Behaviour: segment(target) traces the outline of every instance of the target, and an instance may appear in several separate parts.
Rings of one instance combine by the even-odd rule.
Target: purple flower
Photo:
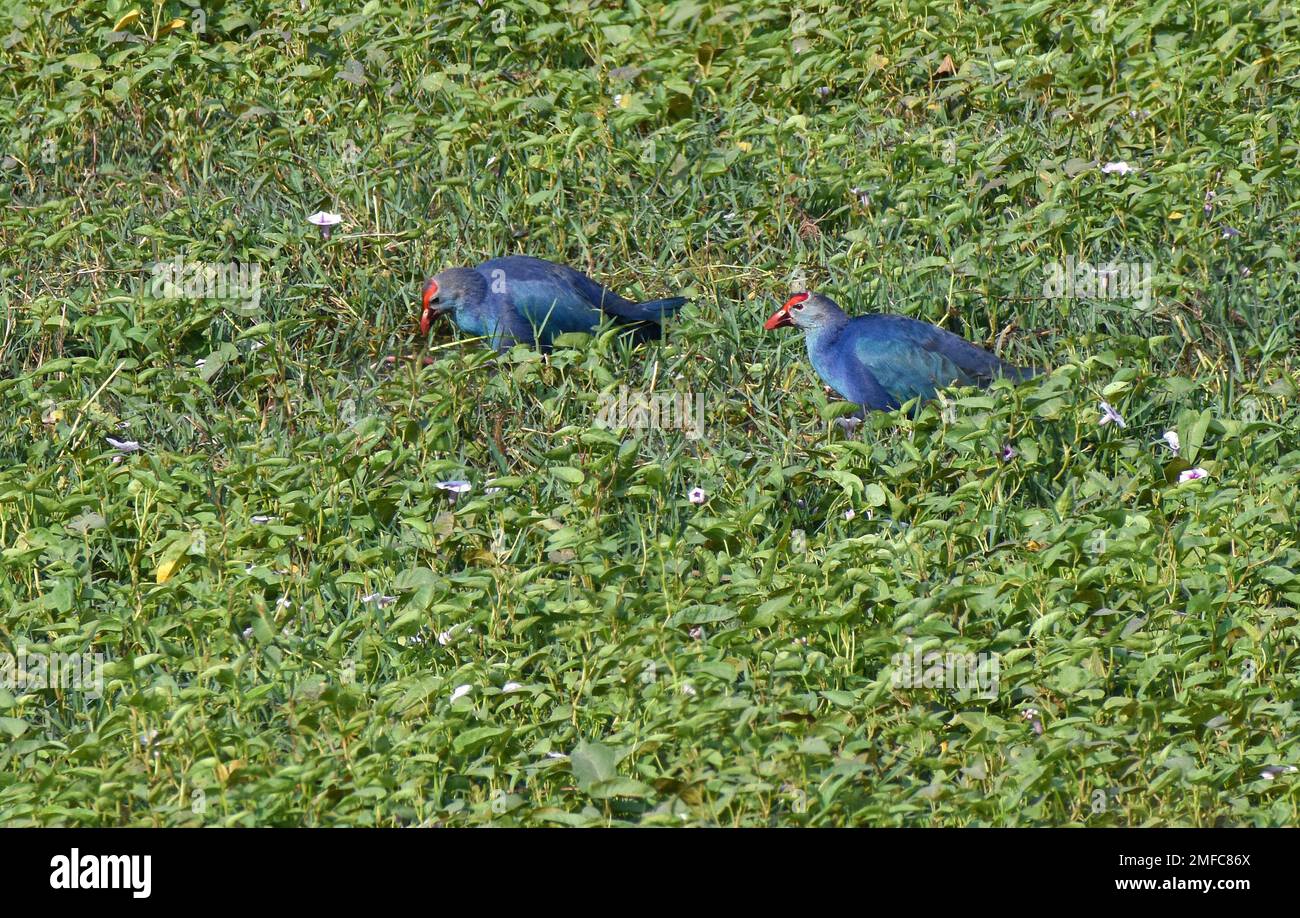
[[[708,495],[701,487],[695,487],[688,493],[688,499],[691,503],[699,505],[704,503],[707,499]]]
[[[1208,471],[1200,467],[1196,467],[1182,471],[1179,476],[1179,484],[1196,480],[1204,479],[1209,477]]]
[[[334,227],[341,223],[343,218],[340,215],[329,212],[320,211],[308,216],[307,221],[317,226],[320,231],[322,238],[328,240]]]
[[[1098,426],[1103,426],[1113,423],[1122,429],[1127,427],[1125,420],[1107,401],[1101,401],[1100,408],[1102,415],[1098,422]]]
[[[1003,446],[1001,454],[1001,460],[1004,462],[1010,462],[1017,457],[1018,451],[1009,443]]]

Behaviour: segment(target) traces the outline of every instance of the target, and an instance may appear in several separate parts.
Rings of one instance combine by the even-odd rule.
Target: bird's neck
[[[807,329],[805,338],[810,353],[832,345],[838,338],[849,321],[849,317],[842,313],[831,318],[826,322]]]

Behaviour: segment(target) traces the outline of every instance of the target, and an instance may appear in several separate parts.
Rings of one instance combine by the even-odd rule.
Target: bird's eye
[[[803,303],[799,303],[794,307],[797,311],[801,311],[805,308]]]

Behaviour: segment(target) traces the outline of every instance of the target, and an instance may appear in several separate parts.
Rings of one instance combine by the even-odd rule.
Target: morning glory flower
[[[375,592],[361,597],[361,602],[367,604],[374,603],[379,608],[384,608],[395,602],[397,597],[393,596],[384,595],[378,592]]]
[[[512,681],[506,683],[502,688],[502,693],[511,693],[519,691],[523,689],[523,684]]]
[[[707,499],[707,494],[701,487],[695,487],[688,493],[688,500],[694,504],[703,504]]]
[[[342,218],[340,215],[328,212],[321,211],[311,214],[306,220],[319,228],[322,238],[328,240],[332,232],[333,228],[342,222]]]
[[[1126,428],[1127,425],[1123,417],[1106,401],[1100,402],[1100,408],[1102,415],[1098,422],[1099,427],[1112,423],[1116,424],[1121,429]]]
[[[1124,161],[1115,161],[1106,163],[1101,167],[1101,171],[1106,174],[1113,174],[1126,175],[1137,170]]]
[[[105,437],[106,441],[114,448],[123,453],[133,453],[141,450],[142,448],[139,442],[131,440],[119,440],[112,437]]]
[[[1196,467],[1182,471],[1179,476],[1179,483],[1203,479],[1209,477],[1209,473],[1204,468]]]
[[[1225,239],[1238,237],[1241,235],[1239,231],[1230,226],[1225,226],[1223,230],[1221,238]]]
[[[460,480],[436,482],[436,487],[454,494],[459,494],[468,492],[472,487],[471,482]]]
[[[1284,774],[1297,772],[1297,767],[1293,765],[1271,765],[1266,767],[1261,771],[1260,776],[1265,779],[1270,781]]]
[[[451,694],[450,698],[450,702],[453,703],[459,699],[469,694],[472,690],[472,685],[467,684],[463,684],[456,687]]]
[[[1177,432],[1173,430],[1168,430],[1162,436],[1162,440],[1172,452],[1177,453],[1180,451],[1181,445],[1179,436]]]
[[[856,511],[851,508],[844,511],[843,516],[846,521],[852,521],[856,516]]]
[[[1002,462],[1009,462],[1016,458],[1018,452],[1011,444],[1005,444],[1002,449],[1001,458]]]
[[[1040,713],[1036,708],[1028,708],[1022,712],[1022,716],[1030,723],[1036,735],[1042,735],[1043,731],[1043,726]]]

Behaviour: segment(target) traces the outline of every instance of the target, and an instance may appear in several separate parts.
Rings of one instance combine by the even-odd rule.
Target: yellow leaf
[[[193,543],[193,534],[187,533],[174,539],[161,554],[155,576],[156,584],[164,584],[170,579],[183,563],[187,552]]]
[[[1169,221],[1174,221],[1181,220],[1185,215],[1179,211],[1175,211],[1170,213],[1168,217]]]
[[[183,555],[178,557],[166,559],[158,566],[156,573],[156,584],[163,584],[167,582],[183,560]]]
[[[127,13],[117,20],[113,27],[113,32],[120,32],[139,21],[141,14],[140,10],[136,9]]]
[[[173,31],[184,29],[189,25],[188,20],[181,18],[176,18],[161,27],[158,33],[158,38]]]

